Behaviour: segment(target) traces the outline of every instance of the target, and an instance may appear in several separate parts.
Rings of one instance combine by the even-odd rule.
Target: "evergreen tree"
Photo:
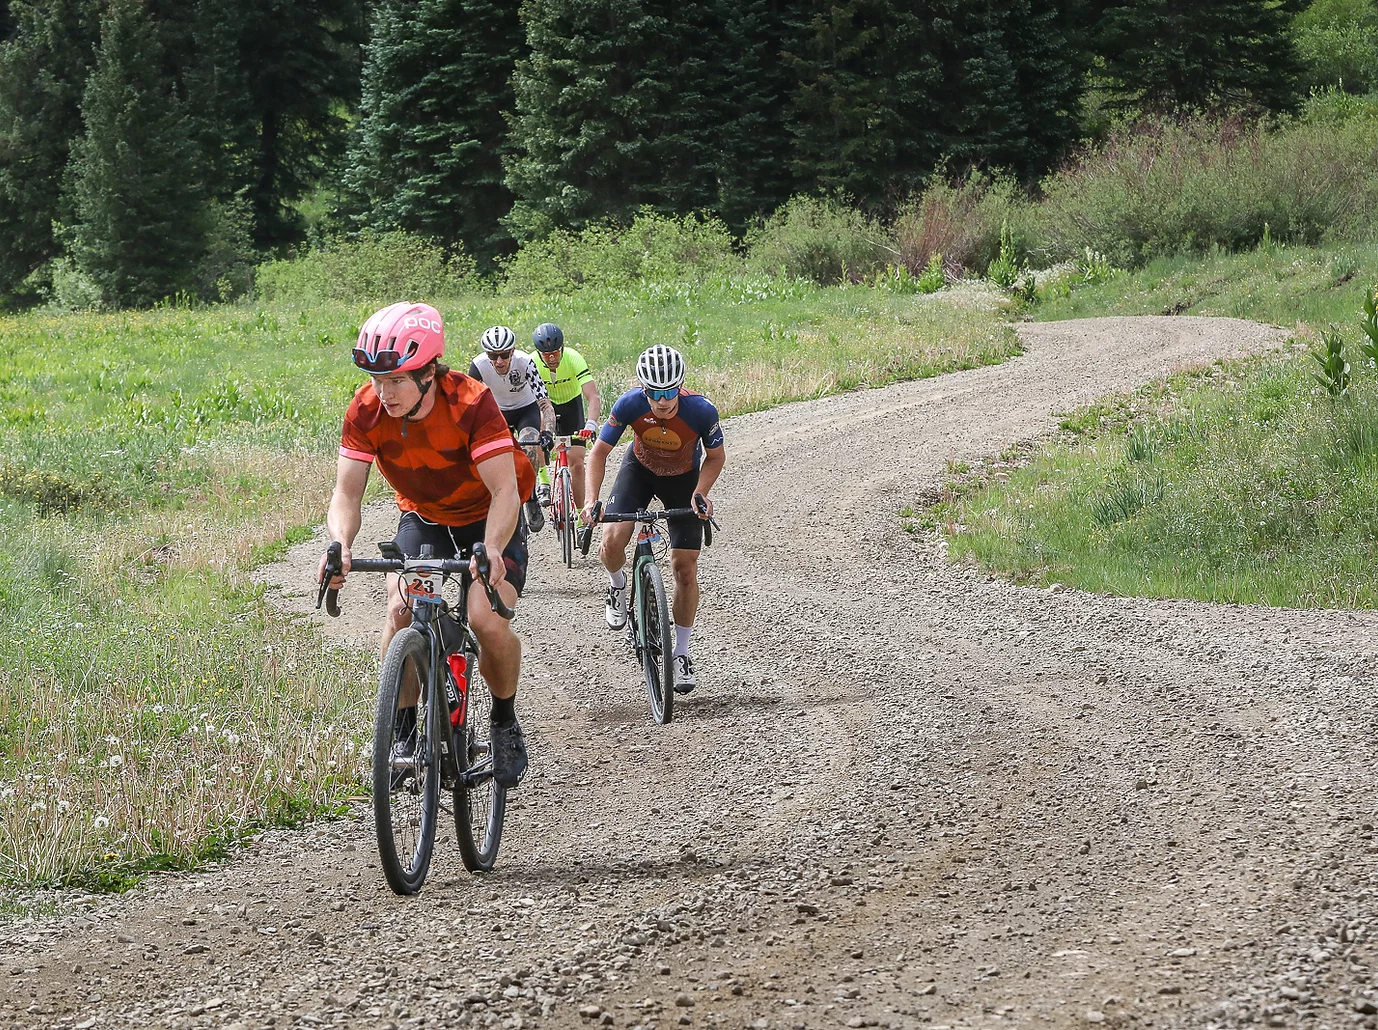
[[[102,23],[97,65],[88,80],[81,107],[86,132],[73,146],[68,178],[71,205],[76,221],[70,231],[70,252],[78,268],[98,286],[107,304],[148,305],[192,286],[206,236],[205,211],[189,121],[165,71],[164,54],[143,0],[113,0]]]
[[[941,150],[944,158],[955,165],[1008,168],[1027,178],[1043,173],[1078,137],[1080,104],[1092,58],[1085,39],[1089,12],[1079,0],[1009,0],[973,5],[957,0],[933,0],[930,45],[935,45],[943,67],[942,86],[928,95],[941,125]]]
[[[806,186],[849,194],[859,199],[878,200],[891,191],[915,188],[937,163],[937,113],[932,102],[941,85],[942,69],[915,5],[894,0],[809,0],[798,5],[794,40],[784,57],[796,76],[791,123],[796,138],[795,175]]]
[[[162,11],[163,36],[189,41],[179,68],[212,195],[225,203],[242,196],[253,210],[255,243],[262,249],[278,248],[302,239],[304,224],[296,205],[327,177],[343,153],[348,131],[346,111],[356,104],[364,14],[362,0],[197,0],[192,6],[178,0],[156,0]]]
[[[1307,0],[1198,0],[1187,5],[1173,0],[1122,0],[1106,5],[1099,41],[1109,91],[1121,107],[1164,112],[1221,108],[1259,108],[1278,112],[1293,109],[1299,100],[1299,65],[1290,31],[1292,17],[1307,5]]]
[[[665,125],[665,111],[674,103],[671,69],[676,48],[669,18],[671,4],[633,0],[524,0],[521,13],[527,29],[528,58],[517,62],[514,78],[515,110],[512,126],[513,155],[507,163],[506,183],[518,199],[507,221],[519,237],[538,235],[556,225],[581,227],[604,216],[626,221],[643,205],[664,209],[656,187],[663,178],[657,162],[663,151],[657,142]],[[672,9],[677,13],[692,5],[679,3]]]
[[[492,259],[510,248],[510,237],[499,221],[514,199],[504,183],[502,156],[508,129],[504,115],[512,110],[514,98],[510,79],[518,55],[524,48],[524,33],[515,6],[503,0],[387,0],[378,6],[365,61],[361,118],[350,144],[345,180],[360,210],[358,221],[380,228],[399,228],[463,245],[480,259]]]
[[[81,132],[80,102],[100,31],[97,0],[29,0],[10,4],[9,13],[14,25],[12,36],[0,44],[0,240],[0,304],[11,306],[30,303],[41,298],[41,271],[61,250],[53,236],[52,225],[60,216],[61,176],[69,158],[70,141]]]
[[[789,32],[782,0],[726,0],[700,6],[716,18],[716,27],[690,35],[687,42],[701,50],[705,96],[702,112],[688,112],[697,122],[699,137],[694,144],[705,149],[711,161],[710,208],[731,227],[742,230],[754,217],[771,212],[787,201],[795,186],[791,162],[794,142],[785,115],[794,81],[782,58]]]

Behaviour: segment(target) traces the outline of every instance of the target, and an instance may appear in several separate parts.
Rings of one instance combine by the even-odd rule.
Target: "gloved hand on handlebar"
[[[541,430],[538,439],[538,443],[541,448],[548,453],[553,449],[554,443],[554,436],[548,430]]]
[[[599,427],[597,422],[592,419],[588,419],[585,424],[584,429],[584,433],[588,438],[596,435]]]

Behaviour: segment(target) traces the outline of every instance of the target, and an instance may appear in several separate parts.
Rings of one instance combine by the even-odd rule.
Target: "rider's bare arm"
[[[584,383],[581,389],[582,396],[588,419],[595,423],[600,422],[601,406],[601,399],[595,383],[591,380]]]
[[[371,464],[341,455],[337,462],[337,479],[330,504],[327,520],[327,527],[330,538],[342,544],[342,571],[347,574],[350,568],[352,545],[361,526],[361,512],[362,502],[369,475]],[[337,589],[344,583],[343,574],[330,584]],[[322,563],[322,575],[324,566],[324,557]]]
[[[607,459],[613,446],[598,438],[589,450],[585,467],[585,497],[586,511],[598,498],[606,472]]]
[[[514,456],[510,450],[479,462],[476,469],[491,496],[485,531],[485,544],[492,559],[490,580],[495,586],[505,578],[506,570],[500,556],[516,528],[520,501]]]
[[[723,446],[705,450],[700,469],[698,481],[695,492],[703,495],[708,502],[708,511],[701,515],[706,518],[712,515],[712,501],[708,494],[716,482],[725,464],[725,451]]]
[[[541,416],[542,429],[549,432],[553,433],[556,426],[556,417],[553,405],[548,396],[540,396],[537,401]]]

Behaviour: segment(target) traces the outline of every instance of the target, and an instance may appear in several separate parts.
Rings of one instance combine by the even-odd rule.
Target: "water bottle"
[[[464,719],[467,705],[468,679],[467,656],[462,652],[448,654],[447,659],[452,676],[446,682],[447,699],[450,709],[450,719],[452,726],[458,727]]]

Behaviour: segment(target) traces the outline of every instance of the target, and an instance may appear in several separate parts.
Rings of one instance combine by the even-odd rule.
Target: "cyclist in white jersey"
[[[467,374],[488,386],[510,428],[535,468],[544,467],[552,442],[556,421],[554,409],[532,356],[515,350],[516,336],[510,328],[501,325],[488,328],[481,337],[483,352],[474,358]],[[533,496],[525,505],[526,520],[532,532],[539,532],[545,524],[540,497]]]

